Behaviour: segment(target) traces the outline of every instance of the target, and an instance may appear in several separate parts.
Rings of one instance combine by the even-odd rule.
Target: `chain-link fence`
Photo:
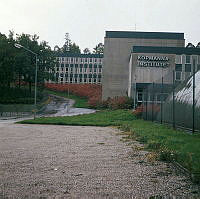
[[[0,89],[1,96],[0,97],[0,119],[10,119],[24,117],[31,116],[35,114],[40,114],[40,113],[46,102],[48,98],[48,94],[41,89],[38,89],[37,94],[37,104],[35,107],[34,100],[34,91],[29,91],[25,86],[21,88],[14,88],[16,87],[6,89],[2,87]]]
[[[175,70],[177,71],[172,71],[158,80],[150,84],[143,89],[140,96],[142,99],[143,112],[142,115],[143,119],[148,120],[171,124],[174,128],[178,127],[187,129],[191,129],[194,133],[195,130],[200,130],[200,71],[194,72],[182,72]]]

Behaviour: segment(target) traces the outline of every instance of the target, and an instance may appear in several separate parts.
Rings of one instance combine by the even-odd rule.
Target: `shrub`
[[[137,107],[133,112],[135,114],[136,118],[142,118],[143,111],[145,110],[143,105],[141,105]]]
[[[50,83],[46,83],[45,86],[47,88],[54,91],[67,92],[68,92],[71,94],[78,95],[76,96],[87,98],[91,106],[96,106],[98,101],[102,100],[101,99],[102,89],[101,85],[93,84],[60,84]]]

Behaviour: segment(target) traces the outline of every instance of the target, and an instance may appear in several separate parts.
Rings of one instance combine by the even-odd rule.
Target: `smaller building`
[[[103,55],[101,54],[74,54],[69,53],[65,54],[59,54],[57,57],[57,63],[55,66],[54,70],[50,70],[49,72],[52,73],[53,71],[54,75],[54,80],[49,80],[49,83],[59,83],[63,84],[67,83],[74,84],[101,84],[102,80],[103,59]]]
[[[157,86],[162,83],[166,88],[174,83],[180,83],[185,80],[189,78],[195,71],[200,70],[200,48],[171,47],[166,47],[144,46],[133,46],[129,61],[129,77],[128,92],[128,96],[134,99],[139,105],[143,100],[143,92],[149,85],[153,83]],[[159,91],[155,97],[159,99]]]

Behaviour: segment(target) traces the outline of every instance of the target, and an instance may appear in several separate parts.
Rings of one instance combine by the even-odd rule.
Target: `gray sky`
[[[1,10],[0,15],[0,32],[8,35],[9,30],[13,30],[18,33],[36,34],[40,36],[40,40],[45,40],[53,47],[56,45],[62,46],[64,42],[64,36],[67,31],[70,35],[70,39],[80,46],[81,50],[87,47],[91,49],[100,42],[103,42],[106,30],[123,30],[134,31],[136,26],[136,31],[155,31],[178,32],[184,32],[185,34],[186,43],[191,42],[196,45],[200,40],[200,0],[9,0],[0,0],[0,6]]]

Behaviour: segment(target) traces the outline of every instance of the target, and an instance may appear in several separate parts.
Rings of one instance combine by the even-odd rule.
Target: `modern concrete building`
[[[147,87],[150,84],[154,83],[158,86],[162,84],[164,89],[164,86],[172,85],[174,83],[179,83],[189,78],[195,71],[200,70],[200,48],[171,47],[166,47],[144,46],[133,46],[129,61],[129,65],[128,92],[128,96],[134,99],[136,103],[141,103],[143,99],[143,92]],[[159,92],[155,96],[156,99],[159,94]],[[155,99],[156,101],[160,100]]]
[[[86,83],[93,84],[101,84],[102,80],[103,57],[103,55],[99,54],[74,54],[69,53],[65,54],[60,54],[56,57],[58,62],[56,65],[54,69],[54,71],[49,71],[54,73],[54,81],[49,81],[49,83],[65,83],[82,84]]]
[[[130,58],[132,59],[131,64],[136,62],[137,56],[132,55],[133,46],[137,46],[166,47],[184,47],[185,43],[184,34],[182,33],[177,33],[155,32],[144,32],[112,31],[106,31],[106,35],[104,41],[104,65],[102,87],[102,98],[106,99],[109,97],[122,96],[126,96],[131,93],[130,90],[130,86],[133,82],[133,75],[135,69],[134,67],[130,68],[129,66]],[[161,77],[160,69],[156,66],[145,67],[145,70],[149,70],[149,76],[147,73],[140,77],[143,78],[143,82],[147,82],[146,83],[154,81],[155,78]],[[169,56],[170,63],[173,62],[173,57]],[[132,78],[130,81],[129,78]],[[171,66],[167,68],[171,68]],[[133,69],[133,71],[129,70]]]

